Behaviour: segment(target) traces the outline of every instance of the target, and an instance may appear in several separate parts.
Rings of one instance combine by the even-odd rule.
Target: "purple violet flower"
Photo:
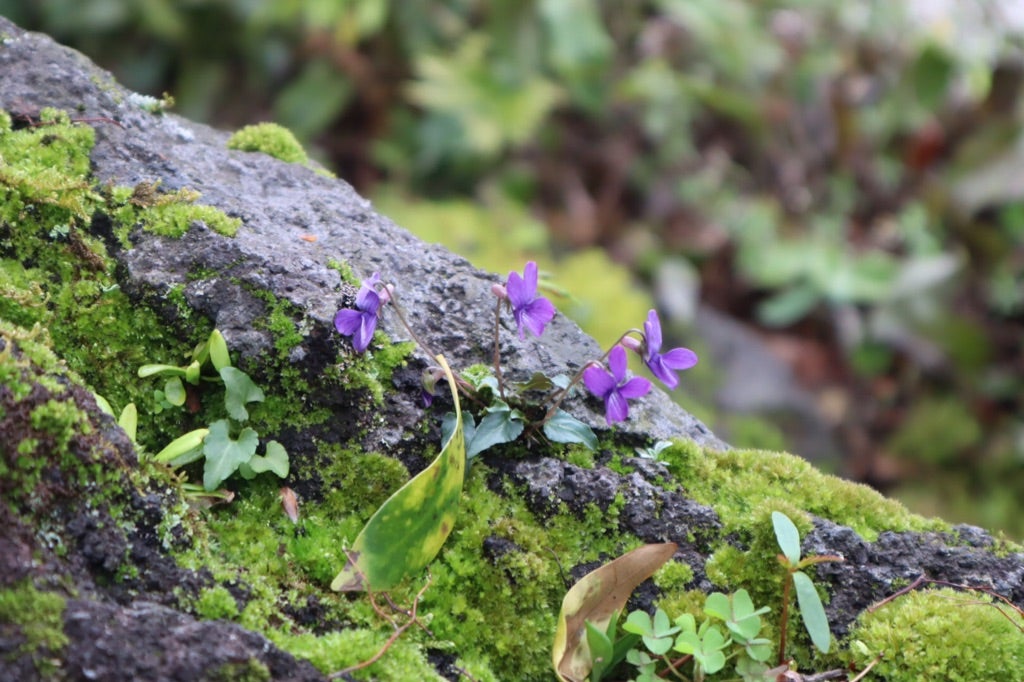
[[[679,380],[675,372],[689,369],[698,363],[698,356],[691,350],[683,347],[675,348],[665,353],[660,353],[662,341],[662,335],[660,321],[656,311],[649,310],[648,318],[644,325],[644,339],[642,356],[645,363],[655,377],[665,384],[668,389],[672,390],[678,385]]]
[[[379,273],[375,272],[371,277],[363,281],[356,297],[356,309],[342,309],[337,312],[334,321],[337,331],[343,335],[352,337],[353,348],[359,353],[364,352],[368,347],[372,339],[378,320],[380,307],[389,297],[382,296],[375,288],[380,281]]]
[[[627,361],[625,348],[617,344],[610,352],[608,358],[609,371],[599,366],[591,366],[584,371],[583,380],[588,390],[596,396],[604,400],[606,409],[606,419],[609,425],[628,418],[628,399],[635,399],[645,395],[651,390],[651,382],[642,377],[625,378]]]
[[[537,295],[538,275],[538,269],[535,262],[530,261],[525,264],[523,277],[516,272],[509,272],[506,288],[507,298],[511,305],[517,326],[520,339],[524,339],[524,327],[532,332],[535,336],[540,337],[544,330],[545,325],[552,320],[555,312],[555,307],[548,299]]]

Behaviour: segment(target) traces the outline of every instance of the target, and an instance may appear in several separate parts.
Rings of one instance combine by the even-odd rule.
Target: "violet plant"
[[[491,292],[496,296],[492,365],[476,365],[456,374],[458,388],[481,408],[476,417],[467,411],[463,415],[467,457],[471,459],[488,448],[523,437],[534,438],[539,431],[551,442],[579,443],[596,450],[597,438],[590,427],[561,408],[562,403],[582,384],[591,394],[603,402],[606,420],[610,427],[629,418],[629,401],[640,399],[651,391],[652,385],[648,379],[629,375],[627,368],[627,350],[635,352],[655,377],[671,391],[679,385],[678,373],[694,366],[699,359],[692,350],[680,347],[662,352],[663,337],[660,320],[655,310],[650,310],[642,329],[629,329],[600,357],[586,362],[574,376],[550,376],[537,372],[526,381],[512,384],[506,383],[501,366],[501,345],[502,313],[511,313],[519,339],[524,339],[527,331],[539,339],[556,314],[556,307],[539,292],[539,274],[537,264],[530,260],[521,272],[510,272],[504,283],[494,285]],[[355,351],[362,354],[370,348],[379,318],[387,304],[391,303],[403,326],[428,355],[435,356],[411,328],[397,303],[394,285],[384,284],[377,272],[361,282],[354,308],[339,309],[334,320],[336,331],[350,338]],[[424,372],[422,396],[425,405],[431,405],[436,385],[443,374],[439,368],[430,367]],[[443,428],[445,440],[451,430],[455,415],[448,415]],[[526,394],[547,390],[547,395],[537,401]]]

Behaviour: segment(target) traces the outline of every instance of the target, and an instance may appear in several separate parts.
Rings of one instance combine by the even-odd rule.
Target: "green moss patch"
[[[63,631],[63,615],[66,604],[65,597],[56,593],[38,591],[29,581],[24,581],[0,591],[0,637],[6,640],[13,639],[19,643],[14,652],[15,657],[26,655],[31,657],[37,671],[42,678],[49,678],[56,674],[58,667],[58,657],[69,641]]]
[[[725,533],[749,529],[755,526],[767,505],[784,512],[788,509],[802,510],[852,528],[867,540],[873,541],[881,531],[931,530],[949,531],[949,524],[913,514],[898,502],[886,498],[867,486],[846,481],[818,470],[805,460],[783,452],[737,449],[721,451],[705,449],[694,443],[681,441],[659,454],[690,498],[714,508],[721,518]]]
[[[308,156],[301,144],[290,130],[278,124],[269,122],[245,126],[235,132],[229,139],[227,145],[229,149],[251,152],[261,152],[283,161],[291,163],[308,163]]]
[[[849,637],[849,662],[858,670],[867,666],[880,654],[881,659],[871,672],[872,678],[895,682],[916,682],[923,680],[971,681],[1008,679],[1009,671],[1024,671],[1024,617],[1004,603],[992,600],[988,595],[940,589],[911,592],[897,598],[873,612],[862,614]]]

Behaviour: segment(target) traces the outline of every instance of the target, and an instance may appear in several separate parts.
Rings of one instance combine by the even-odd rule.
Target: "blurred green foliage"
[[[1024,72],[1020,34],[998,3],[946,3],[945,14],[910,14],[910,3],[748,2],[741,0],[650,0],[628,3],[575,0],[423,0],[295,0],[276,2],[245,0],[0,0],[0,13],[82,50],[139,92],[174,94],[178,113],[230,127],[271,119],[291,129],[320,158],[402,225],[502,273],[532,256],[569,295],[564,306],[603,342],[641,321],[654,285],[681,262],[695,272],[701,299],[774,334],[827,347],[832,364],[812,377],[815,388],[846,386],[847,406],[833,417],[848,441],[851,471],[876,484],[896,487],[921,476],[970,481],[955,518],[988,522],[1024,537],[1024,517],[1018,513],[994,519],[985,506],[1024,492],[1021,341],[1024,324],[1024,196],[1018,181],[1024,166],[1020,103]],[[697,286],[672,278],[667,297],[694,301]],[[687,322],[684,304],[669,324]]]

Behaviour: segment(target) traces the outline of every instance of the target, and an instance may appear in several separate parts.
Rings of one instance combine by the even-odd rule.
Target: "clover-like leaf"
[[[251,379],[247,374],[234,367],[227,366],[218,371],[225,385],[225,406],[229,415],[234,419],[241,421],[247,420],[249,415],[244,405],[250,402],[262,402],[265,397],[263,392]]]
[[[757,636],[761,628],[761,622],[760,615],[769,611],[767,607],[755,610],[752,600],[745,589],[741,589],[733,594],[713,593],[707,597],[704,610],[706,614],[722,620],[733,635],[742,642],[749,640]]]
[[[684,630],[678,637],[674,648],[682,653],[692,654],[695,662],[708,674],[713,674],[719,671],[725,666],[726,656],[722,650],[731,643],[731,639],[725,635],[715,626],[709,626],[706,621],[696,633]]]
[[[630,613],[623,627],[625,631],[641,635],[645,646],[652,653],[659,656],[670,650],[673,644],[673,635],[680,630],[679,626],[673,626],[667,615],[662,609],[658,608],[655,613],[653,619],[643,611],[635,611]]]
[[[385,590],[397,585],[403,578],[426,567],[437,555],[454,526],[463,484],[466,465],[465,443],[460,406],[454,378],[443,356],[436,356],[447,377],[456,415],[454,427],[441,452],[430,465],[391,496],[369,520],[346,553],[348,558],[345,566],[332,582],[331,589],[336,591]]]
[[[800,571],[796,571],[792,575],[793,584],[795,589],[802,619],[814,646],[824,653],[828,653],[831,642],[831,635],[827,617],[820,598],[812,581],[806,574]]]
[[[569,590],[563,599],[552,649],[552,662],[558,678],[566,682],[583,682],[592,670],[591,653],[585,637],[585,625],[588,621],[597,627],[604,628],[623,606],[632,591],[670,558],[677,548],[674,542],[641,546],[588,573]]]
[[[257,433],[251,428],[244,428],[236,440],[230,437],[228,420],[219,420],[211,424],[203,445],[203,454],[205,458],[203,484],[206,491],[214,491],[244,463],[248,463],[255,453],[259,442]]]
[[[799,532],[794,523],[784,514],[777,511],[773,511],[771,516],[774,530],[779,547],[791,566],[795,566],[799,563],[801,554]]]
[[[548,439],[554,442],[567,443],[580,443],[592,450],[596,450],[598,443],[596,435],[590,427],[563,410],[559,409],[548,421],[544,423],[543,430]]]

